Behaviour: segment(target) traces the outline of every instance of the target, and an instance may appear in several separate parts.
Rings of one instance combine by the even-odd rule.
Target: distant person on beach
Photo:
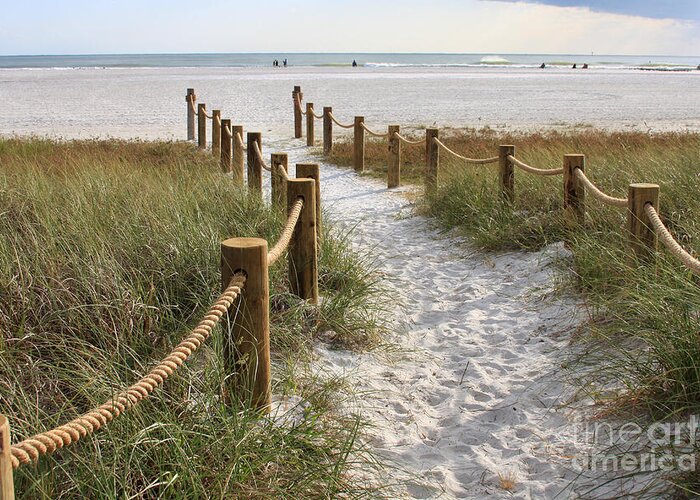
[[[288,62],[286,58],[283,61],[283,66],[286,67],[287,67],[287,64]]]
[[[588,69],[588,64],[586,63],[584,63],[582,67],[582,69]]]
[[[544,62],[543,62],[540,67],[540,69],[544,69],[546,66]]]
[[[356,60],[353,60],[352,65],[352,67],[356,67],[358,66]],[[699,68],[700,70],[700,65]]]
[[[577,69],[577,65],[575,62],[572,67],[572,69]]]

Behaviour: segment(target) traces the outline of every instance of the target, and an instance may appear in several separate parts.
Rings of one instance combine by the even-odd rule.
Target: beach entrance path
[[[581,428],[571,411],[561,407],[567,391],[561,375],[561,364],[566,361],[572,334],[584,318],[575,299],[554,291],[555,261],[567,252],[559,244],[537,253],[488,254],[474,249],[464,240],[440,233],[428,218],[416,215],[405,189],[388,191],[384,183],[321,162],[321,187],[325,215],[339,226],[354,230],[352,241],[359,251],[371,253],[391,292],[388,305],[392,312],[390,341],[399,351],[358,354],[318,345],[316,368],[347,375],[361,394],[360,412],[372,424],[367,445],[394,467],[383,477],[396,484],[390,496],[425,498],[483,497],[538,498],[568,497],[570,484],[578,475],[574,467],[576,430]],[[296,162],[320,162],[295,142],[270,145],[290,152],[290,172]]]

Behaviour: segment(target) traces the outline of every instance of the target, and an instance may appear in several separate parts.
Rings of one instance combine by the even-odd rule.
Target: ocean
[[[249,130],[263,131],[264,137],[284,138],[292,134],[291,91],[294,85],[302,85],[305,101],[314,102],[318,113],[322,106],[332,106],[339,120],[350,123],[354,115],[363,115],[369,127],[381,129],[393,123],[416,128],[424,126],[490,128],[497,130],[578,129],[594,127],[615,130],[700,130],[700,58],[663,56],[468,54],[264,54],[177,54],[30,56],[0,56],[0,98],[5,102],[0,117],[0,135],[42,135],[67,138],[110,137],[154,139],[182,139],[185,135],[185,91],[194,86],[199,100]],[[271,67],[274,60],[288,60],[288,67]]]

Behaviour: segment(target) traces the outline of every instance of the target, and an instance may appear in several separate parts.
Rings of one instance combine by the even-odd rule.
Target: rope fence
[[[294,202],[294,204],[289,212],[288,218],[277,242],[271,250],[268,253],[267,257],[268,265],[273,265],[283,254],[287,249],[291,240],[295,228],[299,219],[304,203],[303,199],[299,199]]]
[[[271,365],[269,347],[269,267],[278,263],[286,251],[290,292],[311,305],[318,305],[318,233],[321,227],[319,170],[317,164],[297,164],[296,178],[292,179],[287,172],[287,153],[272,153],[271,167],[263,159],[260,133],[249,132],[247,144],[243,144],[242,127],[219,117],[220,110],[214,110],[211,116],[203,112],[203,105],[196,106],[195,89],[187,89],[187,134],[189,140],[195,141],[195,116],[199,116],[201,133],[202,115],[213,120],[221,140],[217,149],[215,136],[210,151],[220,160],[225,172],[230,172],[232,157],[236,156],[233,179],[242,184],[244,179],[244,146],[247,150],[249,189],[255,191],[263,169],[271,172],[272,186],[271,201],[274,208],[286,211],[287,217],[276,243],[268,250],[268,242],[259,238],[231,238],[221,242],[221,275],[225,288],[200,321],[165,357],[142,378],[101,405],[60,426],[31,436],[12,444],[9,419],[0,414],[0,500],[14,500],[14,470],[25,464],[36,463],[43,456],[72,445],[93,434],[147,398],[192,357],[224,318],[231,326],[222,330],[228,337],[224,344],[236,347],[223,352],[223,366],[228,375],[224,378],[222,400],[228,404],[234,398],[260,412],[268,413],[271,405]],[[237,307],[234,314],[227,314],[239,299],[245,302],[245,307]],[[200,134],[199,145],[204,134]]]
[[[659,239],[670,252],[675,257],[683,263],[685,267],[692,271],[695,275],[700,275],[700,261],[689,253],[679,244],[666,227],[662,221],[654,205],[647,202],[644,206],[644,210],[655,232]]]
[[[488,164],[497,162],[500,158],[498,156],[489,158],[479,159],[469,158],[461,155],[457,153],[448,147],[441,141],[435,137],[434,141],[439,147],[453,156],[468,163],[475,164]]]
[[[608,195],[599,189],[585,174],[581,169],[577,168],[574,171],[576,179],[583,183],[586,188],[594,197],[603,203],[612,206],[627,208],[629,199],[625,198],[618,198]]]
[[[399,133],[398,132],[394,134],[399,140],[405,144],[410,145],[414,145],[423,144],[425,143],[425,139],[414,140],[410,140],[406,138]]]
[[[509,161],[523,170],[527,172],[531,173],[535,175],[548,176],[559,175],[563,174],[564,168],[550,169],[542,169],[531,166],[519,160],[512,155],[508,155],[507,157]]]
[[[426,127],[425,137],[418,140],[409,140],[400,133],[399,125],[389,125],[387,134],[374,131],[365,124],[363,116],[356,116],[353,124],[341,124],[333,114],[330,107],[325,107],[323,115],[307,115],[307,146],[314,146],[313,127],[313,118],[324,118],[324,155],[332,152],[332,122],[343,128],[354,128],[353,155],[353,166],[358,173],[364,172],[365,135],[388,140],[388,165],[387,184],[389,188],[400,186],[401,145],[426,144],[424,181],[426,194],[431,195],[437,192],[440,166],[439,151],[443,151],[452,157],[470,164],[483,165],[499,163],[500,192],[507,202],[512,202],[515,196],[514,181],[514,166],[531,175],[544,176],[554,176],[563,175],[564,209],[571,213],[581,223],[585,222],[584,193],[589,192],[592,197],[606,205],[627,209],[630,214],[628,218],[628,230],[630,234],[630,246],[635,256],[647,258],[649,248],[655,247],[656,238],[660,239],[666,248],[694,273],[700,275],[700,261],[682,248],[664,225],[654,206],[658,206],[658,185],[630,184],[628,198],[617,198],[604,193],[584,174],[584,156],[576,154],[564,155],[564,167],[544,169],[526,163],[515,156],[515,145],[499,145],[498,156],[483,158],[472,158],[459,154],[439,139],[439,129]],[[297,86],[294,91],[295,107],[301,109],[301,89]],[[313,105],[309,103],[306,111],[313,110]],[[295,130],[296,120],[300,119],[295,113]]]
[[[340,123],[331,112],[329,115],[331,119],[334,123],[342,128],[349,129],[354,127],[354,123],[348,124],[348,125]]]
[[[38,434],[19,442],[11,447],[13,469],[21,465],[37,462],[40,456],[52,453],[58,449],[66,447],[95,432],[146,398],[189,359],[210,336],[213,329],[239,296],[245,284],[246,277],[237,273],[227,287],[211,307],[199,324],[154,368],[137,382],[119,393],[113,399],[73,420],[51,430]]]

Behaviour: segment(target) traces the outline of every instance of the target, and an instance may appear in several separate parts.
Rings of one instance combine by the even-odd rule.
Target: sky
[[[1,0],[0,55],[132,53],[243,52],[398,52],[604,54],[700,56],[700,0],[548,0],[534,1],[512,0],[260,0],[256,2],[242,2],[238,0],[41,0],[25,1]]]

